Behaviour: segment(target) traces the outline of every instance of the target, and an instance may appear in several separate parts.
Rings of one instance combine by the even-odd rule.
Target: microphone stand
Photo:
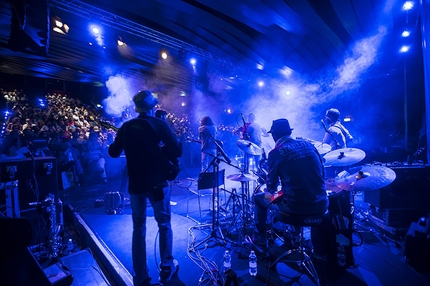
[[[326,126],[322,118],[321,121],[321,122],[326,133],[328,133],[331,137],[335,143],[336,147],[336,149],[340,149],[340,145],[338,141],[335,138],[331,132],[330,133]]]

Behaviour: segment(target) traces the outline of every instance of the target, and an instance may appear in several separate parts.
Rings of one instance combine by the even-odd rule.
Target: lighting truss
[[[80,1],[70,0],[50,0],[49,5],[67,12],[89,19],[97,18],[100,22],[102,24],[113,28],[160,44],[164,46],[180,50],[182,49],[191,52],[196,55],[207,60],[220,64],[229,64],[227,61],[205,50],[188,43],[175,38],[127,19],[90,5]]]

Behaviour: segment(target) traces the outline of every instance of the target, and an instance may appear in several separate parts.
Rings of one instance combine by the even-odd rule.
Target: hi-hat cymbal
[[[245,152],[252,155],[260,155],[263,153],[262,149],[255,144],[249,141],[245,140],[238,140],[236,143],[238,147],[244,151]]]
[[[383,166],[373,165],[363,165],[346,170],[339,173],[335,180],[336,185],[341,188],[345,190],[365,191],[369,191],[385,187],[394,181],[396,177],[396,173],[391,169],[387,167]]]
[[[347,166],[352,165],[359,162],[364,159],[366,155],[365,152],[359,149],[355,148],[343,148],[341,149],[337,149],[328,153],[324,155],[324,166]]]
[[[243,182],[248,181],[253,181],[258,179],[258,177],[251,174],[233,174],[228,176],[227,175],[227,179],[231,179],[230,180]]]
[[[321,155],[328,153],[331,149],[331,146],[328,144],[322,142],[311,140],[309,140],[310,143],[314,145],[314,146]]]

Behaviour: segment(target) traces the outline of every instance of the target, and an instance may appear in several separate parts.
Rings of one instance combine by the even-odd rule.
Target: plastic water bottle
[[[227,272],[230,268],[231,270],[231,258],[230,251],[228,250],[226,250],[224,256],[223,266],[224,268],[224,272]]]
[[[343,267],[346,265],[346,258],[345,247],[342,245],[341,245],[337,248],[337,252],[338,264]]]
[[[252,276],[257,276],[257,256],[256,256],[254,251],[252,250],[249,256],[249,274]]]
[[[68,240],[67,249],[69,253],[72,253],[73,249],[74,249],[73,240],[71,239]]]

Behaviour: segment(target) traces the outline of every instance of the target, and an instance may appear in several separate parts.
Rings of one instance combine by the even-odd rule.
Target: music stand
[[[200,222],[202,218],[201,211],[201,204],[200,197],[205,195],[203,195],[200,191],[201,190],[214,189],[212,188],[217,187],[225,184],[224,177],[225,171],[224,169],[218,172],[218,178],[215,177],[216,173],[214,172],[201,172],[198,177],[197,182],[197,191],[193,191],[189,190],[191,192],[192,192],[197,195],[199,207],[200,220]],[[187,217],[197,222],[197,223],[201,223],[188,215],[188,203],[190,202],[187,202]],[[215,185],[218,184],[218,186]]]
[[[194,246],[197,247],[204,243],[212,238],[219,239],[223,240],[223,244],[225,244],[225,238],[221,230],[219,222],[219,186],[224,184],[224,177],[225,169],[219,171],[219,163],[221,159],[217,157],[221,154],[219,151],[216,157],[215,155],[209,166],[212,165],[214,168],[214,172],[206,172],[200,173],[198,181],[198,189],[203,188],[212,188],[213,191],[212,196],[212,206],[213,212],[211,225],[201,225],[201,227],[207,226],[211,226],[211,231],[210,235]],[[219,237],[217,234],[219,231]]]

